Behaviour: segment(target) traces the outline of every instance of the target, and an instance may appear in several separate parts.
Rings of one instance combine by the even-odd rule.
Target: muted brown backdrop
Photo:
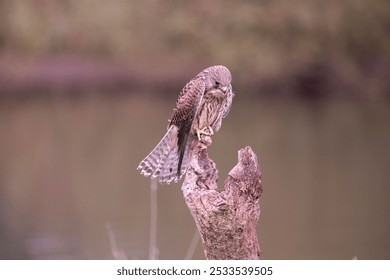
[[[110,224],[118,245],[130,259],[148,259],[150,211],[149,181],[135,171],[139,162],[162,137],[178,93],[187,81],[205,67],[222,63],[231,69],[236,95],[231,112],[216,135],[210,152],[219,167],[221,183],[235,163],[238,149],[249,144],[257,154],[263,174],[263,191],[258,234],[264,259],[390,259],[390,132],[389,128],[390,116],[390,8],[387,0],[299,1],[198,1],[191,3],[180,1],[13,1],[1,0],[0,5],[0,259],[113,259],[106,225]],[[162,259],[183,259],[196,228],[183,200],[179,183],[158,189],[158,256]],[[193,258],[205,258],[199,244]]]

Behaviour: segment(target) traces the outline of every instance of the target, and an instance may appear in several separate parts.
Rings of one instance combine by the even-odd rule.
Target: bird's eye
[[[215,86],[218,87],[219,87],[220,83],[216,81],[215,82]]]

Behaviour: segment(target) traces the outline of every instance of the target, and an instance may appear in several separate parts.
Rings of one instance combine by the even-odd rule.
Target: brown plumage
[[[232,90],[230,70],[223,66],[212,66],[202,71],[189,82],[185,86],[180,93],[168,127],[168,131],[159,143],[139,165],[137,169],[141,169],[141,174],[154,178],[158,177],[160,182],[170,184],[172,181],[177,182],[183,175],[187,168],[189,157],[189,146],[194,136],[200,138],[202,134],[207,135],[211,135],[221,127],[222,119],[227,116],[231,106],[234,94]]]

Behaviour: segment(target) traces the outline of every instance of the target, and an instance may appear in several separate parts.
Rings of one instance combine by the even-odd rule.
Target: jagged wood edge
[[[261,173],[256,156],[250,147],[246,147],[238,151],[238,163],[230,172],[221,191],[217,187],[218,173],[215,163],[209,158],[207,150],[212,144],[212,139],[208,136],[202,136],[201,141],[193,140],[190,148],[191,158],[182,189],[185,201],[194,219],[202,239],[206,259],[259,259],[261,252],[256,232],[256,226],[260,213],[259,198],[262,192],[261,179]]]

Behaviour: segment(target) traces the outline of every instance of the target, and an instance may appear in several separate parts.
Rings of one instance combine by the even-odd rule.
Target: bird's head
[[[206,81],[205,79],[206,85],[206,90],[213,89],[217,89],[223,92],[224,93],[226,93],[229,88],[231,88],[230,84],[232,79],[230,71],[226,67],[221,65],[216,65],[218,66],[212,66],[202,71],[205,72]]]

